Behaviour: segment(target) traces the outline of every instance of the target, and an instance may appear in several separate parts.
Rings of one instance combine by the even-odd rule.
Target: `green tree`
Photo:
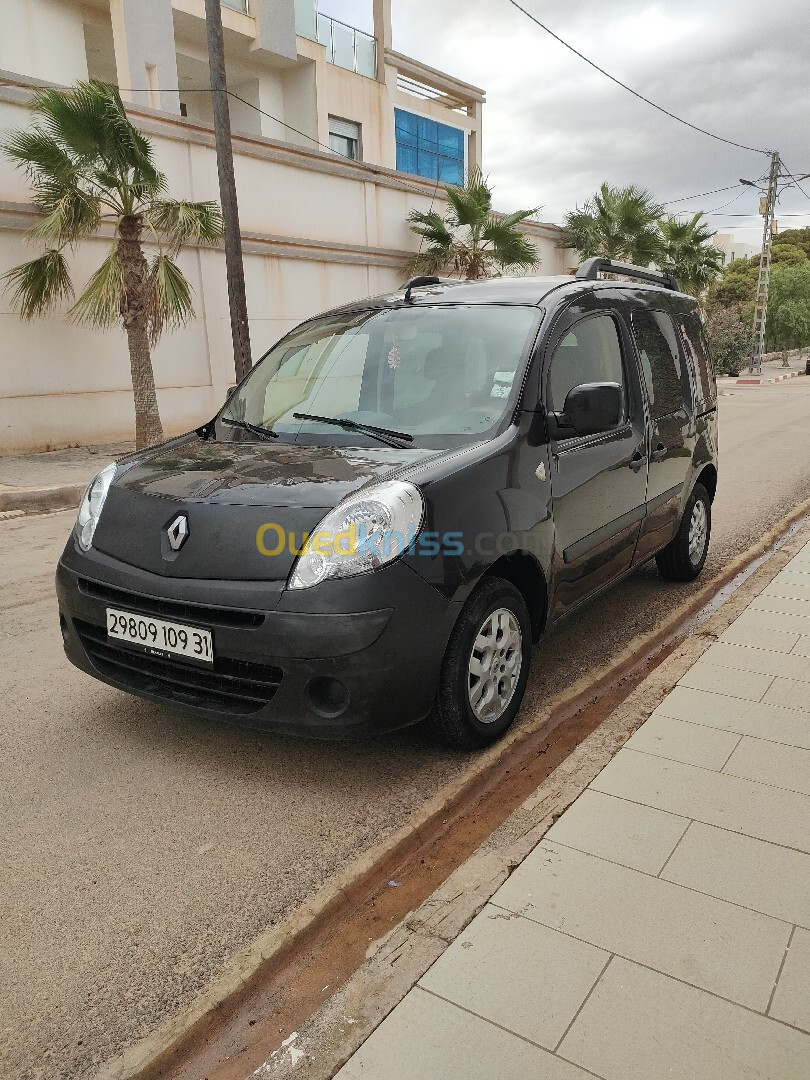
[[[166,199],[167,179],[154,165],[152,144],[130,123],[117,89],[97,82],[78,82],[71,91],[41,90],[32,104],[35,121],[30,127],[9,132],[0,147],[25,174],[33,191],[33,202],[42,215],[28,235],[45,244],[45,253],[3,275],[12,292],[12,302],[25,320],[44,315],[76,296],[65,252],[92,235],[105,223],[113,226],[114,237],[107,255],[70,308],[68,317],[104,331],[119,321],[127,336],[135,410],[136,447],[151,445],[163,439],[150,352],[164,330],[182,325],[193,316],[190,285],[174,259],[185,243],[212,243],[222,235],[222,217],[217,203]],[[142,243],[146,232],[157,251],[147,257]]]
[[[751,312],[742,304],[724,306],[716,302],[707,304],[706,317],[706,329],[712,356],[717,374],[737,375],[746,363],[751,344],[752,322]]]
[[[408,264],[408,274],[436,274],[450,271],[471,281],[490,276],[494,272],[525,270],[537,266],[539,261],[535,248],[517,226],[537,212],[538,208],[520,211],[504,216],[495,215],[492,210],[492,192],[479,167],[473,167],[463,187],[449,186],[445,188],[448,209],[443,218],[437,211],[423,212],[412,210],[408,217],[411,230],[428,243]]]
[[[772,264],[797,265],[804,263],[808,261],[808,256],[801,247],[795,244],[789,243],[780,238],[780,242],[772,244]]]
[[[566,214],[563,221],[564,234],[557,247],[576,249],[583,258],[595,256],[627,261],[645,267],[659,259],[662,248],[662,238],[659,223],[664,213],[664,207],[656,202],[649,192],[635,186],[620,188],[603,183],[598,191],[580,208]]]
[[[785,353],[792,348],[799,348],[810,345],[810,261],[806,260],[798,265],[781,264],[774,267],[771,274],[766,329],[768,340]]]
[[[675,276],[682,290],[695,296],[701,296],[711,283],[721,275],[723,264],[723,253],[710,242],[715,234],[708,226],[701,211],[685,222],[670,215],[661,222],[662,252],[656,260],[661,269]]]
[[[718,280],[711,285],[709,291],[709,300],[726,307],[736,307],[740,305],[753,302],[755,298],[759,266],[759,255],[750,259],[744,258],[735,260],[727,264]]]

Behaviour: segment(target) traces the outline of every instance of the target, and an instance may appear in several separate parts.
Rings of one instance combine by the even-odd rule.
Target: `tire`
[[[531,623],[525,601],[516,587],[504,578],[492,577],[484,580],[467,600],[452,632],[442,664],[436,701],[428,722],[431,729],[450,747],[460,750],[477,750],[495,742],[512,724],[522,701],[528,677],[531,654]],[[492,676],[492,654],[488,645],[481,646],[487,639],[492,640],[496,649],[506,651],[496,654],[501,666],[500,679],[496,682]],[[481,665],[482,656],[489,660],[481,676],[471,670],[476,659]]]
[[[656,555],[656,561],[659,572],[667,580],[686,582],[696,579],[701,572],[706,561],[711,531],[711,501],[705,488],[700,484],[696,484],[686,504],[678,531],[672,541]],[[694,547],[696,540],[700,546]]]

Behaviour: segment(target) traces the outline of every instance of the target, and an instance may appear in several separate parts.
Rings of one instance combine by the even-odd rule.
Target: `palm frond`
[[[1,279],[12,292],[11,303],[14,308],[18,309],[21,317],[26,320],[48,313],[63,301],[72,299],[74,292],[67,263],[60,249],[50,249],[38,258],[22,264],[7,272]]]
[[[56,242],[60,245],[75,244],[78,240],[95,232],[100,222],[100,207],[98,201],[80,189],[68,187],[62,188],[57,184],[39,184],[33,200],[44,216],[29,231],[29,235],[35,238]]]
[[[91,277],[82,293],[70,310],[69,316],[74,322],[86,324],[102,330],[110,328],[120,319],[123,288],[123,273],[116,245],[114,245],[105,259]]]
[[[168,255],[159,254],[150,262],[147,279],[147,305],[150,342],[155,345],[165,328],[174,329],[182,326],[194,316],[190,284],[180,269]]]
[[[537,251],[528,238],[506,220],[493,217],[489,219],[482,233],[483,240],[490,245],[497,264],[503,269],[523,268],[528,269],[538,265],[539,259]]]
[[[474,166],[470,170],[464,186],[449,186],[444,189],[449,208],[448,219],[453,225],[476,228],[482,227],[491,211],[492,194],[479,166]]]
[[[156,200],[148,208],[147,219],[156,231],[166,237],[172,251],[177,252],[186,244],[209,244],[214,243],[221,238],[223,231],[223,219],[219,205],[214,201],[196,202],[184,200]]]

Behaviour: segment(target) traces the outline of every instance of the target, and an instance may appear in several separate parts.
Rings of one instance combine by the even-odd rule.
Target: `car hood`
[[[357,488],[444,453],[437,450],[298,445],[286,443],[221,443],[190,436],[132,456],[123,462],[109,492],[94,538],[94,547],[102,553],[150,572],[172,577],[247,580],[286,580],[304,535],[316,528],[326,512]],[[283,549],[269,556],[261,551],[257,533],[265,525],[278,526],[285,534]],[[179,551],[172,551],[166,531],[179,514],[186,516],[188,535]],[[279,530],[274,528],[264,533],[266,550],[278,547]]]

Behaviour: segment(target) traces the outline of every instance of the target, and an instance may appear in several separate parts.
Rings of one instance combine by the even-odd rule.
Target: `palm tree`
[[[659,264],[662,270],[676,277],[682,290],[698,297],[721,275],[724,259],[722,251],[710,243],[715,234],[704,220],[704,212],[699,212],[687,221],[680,221],[671,215],[661,222],[662,248]]]
[[[469,280],[490,276],[493,271],[515,271],[536,267],[539,261],[535,248],[516,226],[536,213],[540,208],[520,211],[504,216],[496,216],[492,210],[492,192],[479,167],[472,167],[463,187],[449,186],[445,188],[448,210],[443,218],[437,211],[423,212],[412,210],[408,218],[411,230],[428,243],[408,264],[408,273],[435,274],[450,271]]]
[[[665,210],[649,192],[636,186],[620,188],[603,183],[598,191],[580,208],[566,214],[563,222],[564,234],[557,247],[576,249],[583,258],[595,256],[624,260],[645,267],[657,260],[661,250],[661,236],[658,223]]]
[[[42,215],[28,235],[46,245],[45,253],[3,275],[12,292],[12,302],[25,320],[47,314],[76,295],[64,249],[74,250],[80,241],[96,234],[102,223],[112,224],[115,235],[108,253],[67,313],[74,321],[105,330],[120,321],[127,336],[135,410],[137,448],[163,440],[150,351],[164,329],[181,326],[193,316],[190,284],[173,259],[186,243],[212,243],[222,235],[222,216],[217,203],[166,199],[167,179],[154,165],[152,145],[129,121],[117,88],[96,82],[78,82],[69,93],[47,88],[36,95],[32,107],[36,120],[29,128],[10,131],[0,147],[26,175],[33,190],[33,202]],[[158,250],[147,258],[142,243],[146,231]]]

